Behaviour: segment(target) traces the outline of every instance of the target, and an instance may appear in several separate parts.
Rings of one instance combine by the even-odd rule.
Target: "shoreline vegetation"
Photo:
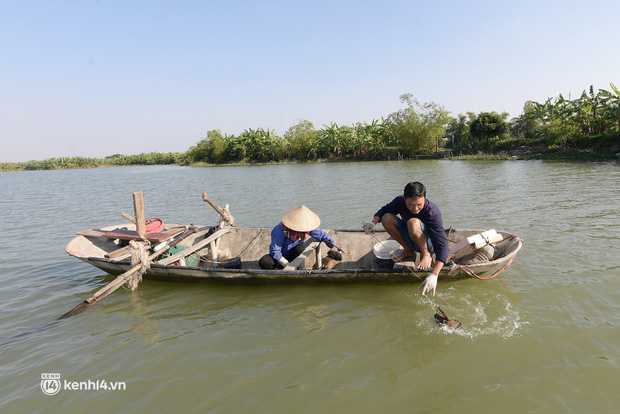
[[[522,115],[508,121],[509,113],[483,112],[477,114],[470,112],[453,117],[441,106],[433,102],[421,103],[410,94],[400,95],[400,101],[406,106],[385,118],[341,127],[334,123],[317,130],[311,122],[303,119],[280,136],[270,129],[248,129],[237,136],[224,134],[219,130],[209,130],[206,137],[183,153],[145,153],[134,155],[115,154],[104,158],[70,157],[52,158],[40,161],[16,162],[0,162],[0,171],[25,171],[143,165],[179,165],[202,166],[318,162],[371,161],[420,159],[484,160],[541,159],[606,161],[620,159],[620,91],[610,82],[611,91],[600,89],[596,94],[592,86],[577,99],[565,99],[561,94],[542,103],[526,101]]]

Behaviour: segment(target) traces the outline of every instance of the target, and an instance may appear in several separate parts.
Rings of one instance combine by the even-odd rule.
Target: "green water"
[[[0,411],[8,413],[108,413],[112,412],[255,413],[464,413],[548,413],[619,412],[618,380],[620,364],[620,164],[612,163],[423,161],[206,168],[140,167],[0,173],[0,229],[4,239],[0,260]],[[493,228],[517,233],[526,243],[513,264],[496,279],[440,282],[434,303],[421,296],[417,285],[293,286],[225,286],[144,281],[134,293],[122,288],[86,312],[43,330],[35,330],[73,307],[113,278],[63,252],[65,245],[78,230],[122,222],[121,212],[133,213],[132,192],[143,191],[147,217],[158,217],[169,223],[215,224],[218,214],[201,199],[202,191],[221,205],[229,204],[238,226],[274,226],[283,211],[304,203],[321,216],[323,228],[356,229],[412,180],[422,181],[428,187],[428,198],[440,206],[446,228]],[[433,321],[435,303],[466,326],[464,332],[450,332]],[[41,389],[43,372],[60,374],[61,391],[47,396]],[[108,390],[91,385],[105,380]]]

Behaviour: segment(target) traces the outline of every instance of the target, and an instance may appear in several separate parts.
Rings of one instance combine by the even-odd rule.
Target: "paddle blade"
[[[88,303],[88,299],[87,299],[69,311],[58,318],[58,320],[66,319],[82,312],[88,309],[98,302],[94,300]]]

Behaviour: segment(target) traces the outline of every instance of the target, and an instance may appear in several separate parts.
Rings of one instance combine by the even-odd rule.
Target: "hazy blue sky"
[[[335,1],[127,1],[0,0],[0,161],[23,161],[65,156],[102,157],[116,153],[183,152],[206,136],[207,130],[218,129],[227,134],[237,134],[248,128],[273,128],[279,136],[303,118],[320,128],[333,122],[344,125],[381,119],[403,107],[398,96],[408,92],[421,101],[439,103],[454,116],[465,112],[497,111],[519,116],[527,100],[543,101],[557,93],[577,97],[585,88],[608,89],[610,81],[620,87],[620,1],[560,1],[412,1]]]

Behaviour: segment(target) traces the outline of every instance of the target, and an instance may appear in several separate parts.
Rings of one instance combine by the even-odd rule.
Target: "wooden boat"
[[[304,252],[282,270],[262,270],[258,264],[259,259],[268,252],[271,228],[242,228],[230,226],[198,226],[197,231],[178,244],[174,253],[170,252],[154,261],[143,278],[180,281],[207,281],[226,284],[324,283],[418,283],[425,278],[429,271],[415,271],[415,261],[397,262],[392,269],[383,268],[378,261],[373,249],[376,244],[388,240],[390,236],[384,231],[378,231],[368,234],[361,230],[326,230],[344,252],[341,261],[336,262],[325,257],[329,248],[313,239],[306,240]],[[128,239],[138,239],[134,224],[122,225],[83,230],[66,245],[66,252],[108,273],[118,275],[131,268],[129,248],[124,247]],[[485,260],[467,263],[467,257],[449,257],[448,262],[439,275],[440,280],[468,277],[489,278],[495,276],[509,266],[524,242],[516,235],[499,231],[501,241],[493,244],[492,256]],[[188,226],[178,225],[166,225],[164,231],[159,233],[148,233],[146,238],[154,245],[187,230]],[[481,233],[485,230],[458,230],[450,229],[446,232],[451,248],[466,238]]]

